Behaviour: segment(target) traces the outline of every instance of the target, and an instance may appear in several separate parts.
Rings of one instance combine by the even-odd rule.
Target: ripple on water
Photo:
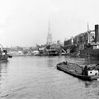
[[[1,85],[0,83],[1,93],[1,99],[88,99],[99,98],[99,83],[98,81],[90,82],[85,82],[76,78],[73,77],[61,71],[58,71],[56,68],[56,64],[62,61],[66,61],[66,60],[70,62],[75,62],[79,64],[84,64],[87,62],[86,59],[82,58],[75,58],[53,57],[13,57],[8,64],[0,64],[0,79]],[[96,60],[95,62],[92,63],[96,63]]]

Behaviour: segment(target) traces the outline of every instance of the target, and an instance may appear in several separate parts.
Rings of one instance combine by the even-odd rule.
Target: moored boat
[[[50,56],[58,56],[59,54],[59,52],[55,49],[47,49],[47,55]]]
[[[12,58],[12,56],[7,53],[7,50],[3,49],[5,50],[0,50],[0,62],[7,62],[8,60],[8,58]]]
[[[65,72],[75,77],[79,78],[83,80],[89,81],[96,80],[99,78],[99,68],[98,70],[99,67],[98,66],[90,67],[88,67],[85,71],[84,68],[79,65],[74,63],[63,62],[58,64],[57,65],[57,69]],[[85,65],[85,67],[86,67],[86,66]]]

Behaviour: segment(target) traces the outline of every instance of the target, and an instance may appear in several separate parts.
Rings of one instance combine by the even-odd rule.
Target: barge
[[[99,69],[98,71],[99,67],[98,68],[99,65],[94,67],[88,67],[85,71],[84,69],[86,68],[84,68],[79,65],[74,63],[63,62],[58,64],[57,65],[57,69],[62,71],[73,76],[86,81],[90,81],[99,79]],[[86,66],[85,65],[85,67],[86,67]]]

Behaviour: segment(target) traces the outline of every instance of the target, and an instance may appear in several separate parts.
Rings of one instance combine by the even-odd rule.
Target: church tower
[[[51,45],[52,43],[52,36],[51,32],[50,21],[48,23],[48,30],[47,41],[47,45]]]

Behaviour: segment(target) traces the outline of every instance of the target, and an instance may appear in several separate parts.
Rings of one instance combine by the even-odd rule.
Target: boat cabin
[[[88,76],[92,76],[99,75],[99,71],[97,70],[88,70]]]

